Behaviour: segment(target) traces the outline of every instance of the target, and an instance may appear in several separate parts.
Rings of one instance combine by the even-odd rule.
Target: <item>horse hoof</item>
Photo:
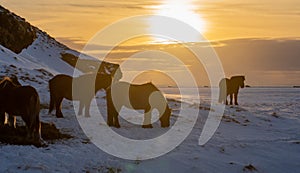
[[[41,147],[48,147],[48,143],[42,139],[40,139]]]
[[[120,125],[115,125],[115,128],[120,128]]]
[[[65,118],[61,115],[56,115],[57,118]]]
[[[86,118],[90,118],[92,116],[88,115],[85,115]]]
[[[142,128],[152,128],[154,127],[150,124],[151,125],[142,125]]]

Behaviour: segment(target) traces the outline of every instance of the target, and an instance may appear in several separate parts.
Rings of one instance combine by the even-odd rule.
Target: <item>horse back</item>
[[[71,99],[68,97],[71,97],[72,93],[72,84],[73,78],[70,76],[62,74],[54,76],[54,77],[48,81],[49,85],[50,94],[52,94],[65,97],[69,99]]]
[[[63,86],[72,84],[72,79],[74,79],[70,76],[62,74],[60,74],[53,77],[53,78],[49,80],[49,86],[52,87],[63,87]]]
[[[34,114],[31,116],[36,116],[36,112],[39,112],[39,108],[40,104],[39,96],[37,92],[34,87],[28,86],[21,86],[17,87],[8,89],[2,89],[0,92],[0,101],[1,107],[3,111],[8,113],[9,114],[20,116],[21,115],[29,115]]]
[[[149,98],[152,93],[159,90],[149,84],[144,84],[140,85],[132,84],[125,82],[117,82],[112,85],[107,91],[109,97],[112,97],[112,101],[117,105],[117,107],[125,106],[132,109],[147,109],[150,107]]]

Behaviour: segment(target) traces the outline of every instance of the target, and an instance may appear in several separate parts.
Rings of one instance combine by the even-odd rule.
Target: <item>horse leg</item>
[[[63,98],[61,97],[59,97],[56,102],[56,117],[59,118],[63,118],[63,115],[61,111],[62,105],[61,107]]]
[[[54,103],[55,99],[52,93],[51,92],[50,90],[50,102],[48,114],[52,114],[51,113],[53,110],[55,105],[55,101]]]
[[[224,98],[224,102],[227,106],[228,104],[228,100],[227,99],[228,95],[226,95],[226,97]]]
[[[114,109],[113,108],[109,108],[109,106],[107,106],[107,125],[109,126],[113,126],[114,125],[113,120],[114,114],[113,116],[114,112],[110,109]]]
[[[22,120],[24,121],[26,125],[27,139],[33,140],[33,121],[32,119],[30,110],[29,110],[30,108],[26,110],[26,113],[23,113],[21,116]]]
[[[230,105],[232,105],[233,98],[233,94],[231,92],[230,97]]]
[[[119,128],[120,128],[119,119],[118,120],[119,113],[121,109],[120,107],[120,109],[116,109],[114,105],[113,106],[113,102],[112,105],[113,109],[110,111],[112,111],[113,125],[114,127]]]
[[[9,115],[8,117],[9,125],[15,128],[16,128],[16,117],[12,115]]]
[[[39,115],[40,113],[40,103],[38,95],[37,97],[31,97],[29,105],[27,109],[27,113],[22,116],[22,119],[25,121],[28,128],[28,131],[29,139],[31,139],[37,144],[40,146],[47,144],[42,140],[41,131],[41,124]]]
[[[34,130],[30,130],[33,132],[31,132],[33,137],[35,141],[39,141],[41,144],[45,142],[42,140],[41,131],[41,123],[39,117],[39,112],[38,110],[35,114],[35,117],[32,117],[31,127],[30,128]]]
[[[145,109],[144,114],[144,121],[142,127],[143,128],[153,128],[152,124],[151,123],[151,115],[152,111],[149,109]]]
[[[4,125],[5,121],[5,112],[0,112],[0,125]]]
[[[235,93],[234,96],[235,105],[238,105],[237,99],[238,95],[238,93]]]
[[[119,119],[118,118],[118,114],[119,114],[114,105],[111,98],[111,95],[108,93],[106,97],[107,111],[107,125],[110,126],[114,126],[118,128],[120,127]]]
[[[78,115],[82,115],[82,111],[84,106],[83,101],[80,101],[79,106]]]
[[[218,102],[221,103],[222,103],[222,100],[221,93],[220,91],[219,96]]]
[[[113,114],[112,109],[114,109],[114,107],[112,103],[112,101],[109,94],[107,92],[107,100],[106,98],[107,102],[107,125],[109,126],[113,126]]]
[[[90,117],[90,112],[89,114],[91,100],[89,101],[88,99],[85,103],[85,117]]]
[[[220,86],[219,95],[219,101],[218,99],[219,103],[223,103],[226,104],[226,102],[227,98],[225,97],[227,97],[226,92],[225,90],[224,92],[225,89],[221,87]]]
[[[109,110],[108,111],[107,123],[109,126],[113,126],[117,128],[120,128],[120,126],[118,118],[118,114],[119,114],[117,110],[116,110],[114,106],[110,107],[110,108],[108,107]]]
[[[120,126],[118,118],[118,112],[116,111],[117,112],[113,115],[114,127],[119,128],[120,128]]]

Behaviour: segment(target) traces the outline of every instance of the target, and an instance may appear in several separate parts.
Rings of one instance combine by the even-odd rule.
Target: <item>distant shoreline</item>
[[[292,86],[256,86],[244,87],[249,89],[254,88],[300,88],[300,85],[296,85]],[[166,88],[173,89],[171,88],[175,89],[179,87],[162,86],[157,86],[160,88],[164,88],[168,89]],[[196,88],[218,88],[219,87],[213,86],[214,87],[206,86],[200,86]],[[196,87],[181,87],[184,88],[194,88]]]

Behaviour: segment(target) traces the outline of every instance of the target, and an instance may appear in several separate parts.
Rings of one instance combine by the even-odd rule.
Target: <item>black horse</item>
[[[112,81],[111,75],[107,74],[102,74],[96,73],[98,74],[87,74],[74,78],[70,76],[62,74],[54,76],[50,81],[49,79],[50,98],[49,115],[55,107],[56,109],[56,117],[60,118],[64,117],[61,111],[61,105],[63,98],[70,100],[80,100],[80,105],[78,115],[81,115],[84,107],[85,107],[85,116],[88,117],[90,116],[89,112],[90,104],[92,99],[95,95],[98,90],[107,88],[111,85]],[[95,84],[94,87],[91,85]]]
[[[118,116],[121,109],[124,106],[131,109],[140,110],[144,110],[145,115],[144,116],[144,122],[142,126],[144,128],[152,128],[151,121],[151,114],[153,109],[157,109],[159,113],[159,119],[162,127],[170,127],[170,121],[171,111],[165,98],[159,89],[151,83],[148,83],[140,85],[135,85],[125,82],[115,82],[111,87],[107,89],[107,124],[110,126],[114,126],[118,128],[120,127]]]
[[[25,122],[28,129],[28,138],[36,140],[40,140],[41,138],[41,125],[39,117],[40,105],[39,95],[38,94],[34,87],[28,86],[14,86],[14,84],[8,83],[4,86],[8,86],[8,84],[13,86],[15,87],[9,87],[1,88],[0,91],[0,114],[1,116],[5,115],[5,113],[9,114],[9,116],[21,116],[24,122]],[[7,82],[6,78],[5,81],[0,81],[0,85],[4,83],[2,82]]]
[[[219,84],[220,91],[219,96],[219,102],[222,103],[222,102],[226,104],[226,105],[228,104],[227,97],[229,94],[230,96],[230,105],[234,104],[233,103],[233,95],[234,97],[234,101],[235,105],[238,105],[237,96],[238,98],[239,87],[244,88],[244,86],[245,76],[234,76],[229,79],[227,78],[222,79]]]

